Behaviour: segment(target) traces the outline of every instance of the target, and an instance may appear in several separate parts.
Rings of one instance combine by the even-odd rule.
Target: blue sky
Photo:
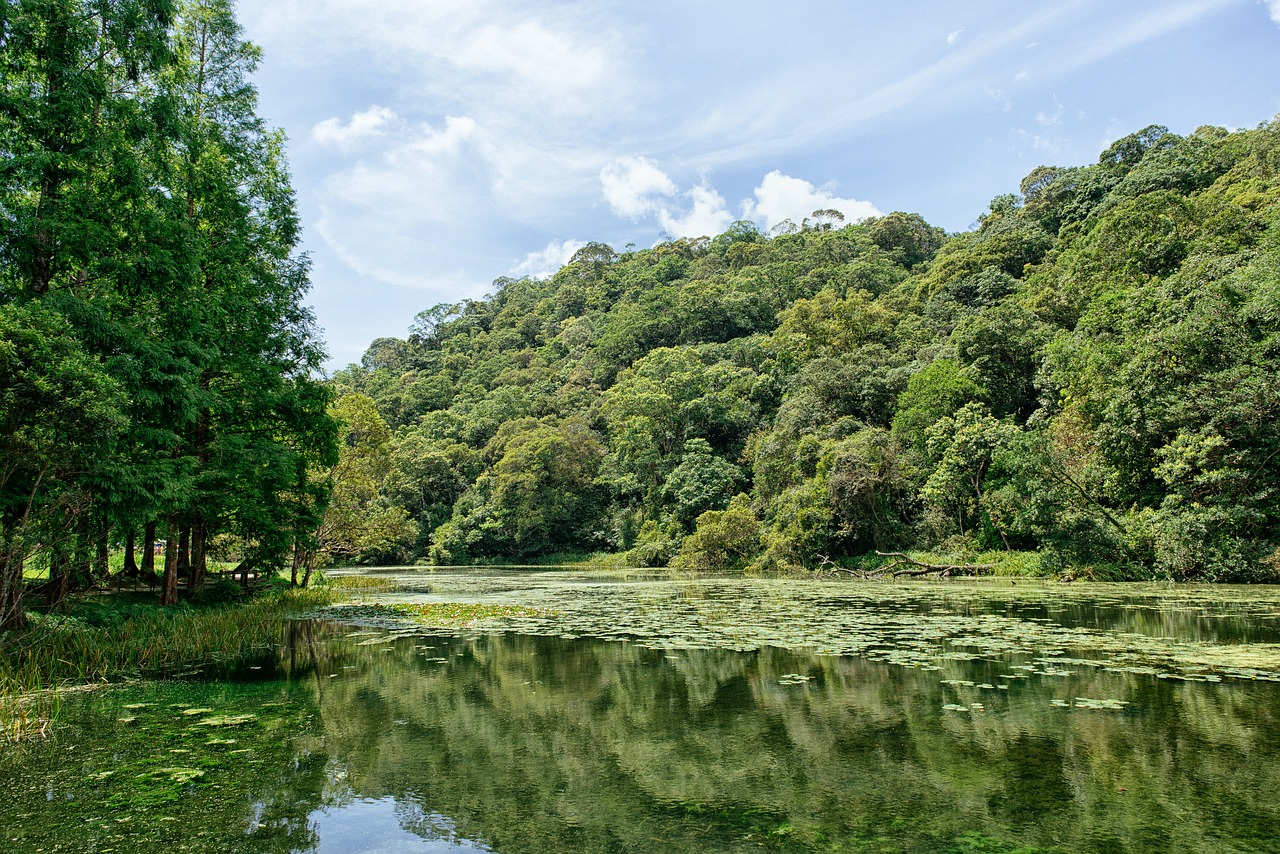
[[[915,212],[953,232],[969,228],[994,196],[1012,191],[1035,166],[1088,164],[1114,139],[1156,122],[1184,135],[1202,124],[1249,128],[1280,114],[1280,0],[1204,0],[1035,2],[791,2],[655,0],[645,3],[506,0],[241,0],[238,13],[247,35],[266,52],[257,76],[263,116],[286,132],[308,250],[314,261],[312,301],[336,368],[357,359],[376,336],[403,336],[416,313],[437,303],[484,296],[497,276],[549,273],[586,241],[647,247],[664,238],[718,233],[736,219],[752,219],[767,229],[786,217],[798,221],[817,208],[839,208],[850,220],[896,210]]]

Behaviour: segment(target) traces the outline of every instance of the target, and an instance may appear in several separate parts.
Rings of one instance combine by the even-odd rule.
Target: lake
[[[251,660],[67,697],[52,738],[0,752],[0,838],[11,851],[376,852],[677,852],[681,851],[1006,852],[1280,852],[1280,591],[1269,588],[1059,584],[999,581],[891,582],[700,578],[515,570],[400,570],[365,572],[394,586],[288,624],[277,651]]]

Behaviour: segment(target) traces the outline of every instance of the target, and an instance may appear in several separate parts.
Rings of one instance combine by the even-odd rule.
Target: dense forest
[[[260,52],[243,38],[228,0],[2,0],[0,21],[0,627],[22,623],[25,577],[39,564],[50,604],[107,572],[109,554],[122,554],[126,574],[154,570],[154,541],[164,541],[162,601],[175,601],[179,575],[197,589],[211,554],[303,580],[318,561],[467,563],[606,554],[617,564],[719,570],[857,567],[874,553],[918,549],[967,561],[993,551],[1032,571],[1110,578],[1271,580],[1280,575],[1280,205],[1280,122],[1237,133],[1206,126],[1185,137],[1153,125],[1117,141],[1086,167],[1038,167],[965,233],[951,234],[901,212],[851,224],[829,209],[765,233],[746,221],[715,237],[668,241],[647,249],[588,244],[550,278],[498,279],[489,297],[423,310],[403,338],[375,340],[359,363],[321,379],[322,348],[303,298],[310,283],[281,134],[259,118],[252,76]]]
[[[212,548],[264,568],[308,566],[337,451],[337,426],[328,411],[332,395],[318,373],[323,354],[302,297],[309,285],[307,260],[296,252],[300,228],[280,134],[256,116],[257,94],[249,78],[259,59],[258,49],[244,40],[228,0],[5,0],[0,3],[0,547],[0,629],[23,624],[24,573],[40,563],[50,604],[107,573],[109,553],[123,554],[126,574],[153,569],[156,539],[165,541],[162,602],[175,602],[179,572],[198,590]]]
[[[1015,192],[995,198],[973,231],[951,235],[906,212],[848,225],[834,210],[763,233],[746,221],[713,238],[673,240],[644,250],[589,244],[551,278],[498,279],[489,297],[424,310],[403,339],[381,339],[332,380],[348,438],[322,543],[333,557],[370,562],[416,560],[442,564],[543,559],[552,554],[607,552],[626,565],[732,570],[855,565],[863,555],[910,548],[966,557],[993,550],[1021,556],[1041,571],[1111,577],[1265,581],[1280,575],[1280,418],[1280,122],[1243,132],[1205,126],[1184,137],[1154,125],[1117,140],[1090,166],[1036,168]]]

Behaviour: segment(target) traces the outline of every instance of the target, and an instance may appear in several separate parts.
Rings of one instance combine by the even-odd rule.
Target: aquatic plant
[[[32,619],[32,627],[21,634],[10,633],[0,654],[0,738],[13,741],[46,734],[57,719],[59,691],[71,686],[99,683],[135,676],[160,676],[174,674],[205,663],[233,661],[257,652],[276,649],[285,621],[290,614],[332,603],[335,595],[327,591],[301,590],[274,594],[241,605],[200,610],[188,608],[126,610],[128,619],[110,620],[99,615],[89,621],[74,615],[41,615]]]

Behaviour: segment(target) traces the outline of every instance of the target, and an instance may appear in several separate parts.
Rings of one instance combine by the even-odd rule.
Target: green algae
[[[291,622],[275,656],[239,683],[195,682],[120,686],[70,704],[61,734],[0,760],[0,784],[16,794],[5,820],[13,850],[255,852],[330,850],[335,821],[380,843],[369,811],[384,804],[390,830],[423,843],[507,852],[564,851],[1188,851],[1271,850],[1280,812],[1270,795],[1280,783],[1280,687],[1266,680],[1275,597],[1270,590],[1228,591],[1222,604],[1179,591],[1105,589],[1093,605],[1083,589],[963,589],[941,584],[853,585],[686,579],[640,581],[423,573],[423,578],[361,608],[324,612],[361,625]],[[433,626],[413,612],[431,596],[479,606]],[[244,716],[239,724],[210,726],[203,721]],[[1230,623],[1231,632],[1209,632],[1205,625]]]
[[[177,683],[116,687],[71,708],[60,739],[34,747],[25,792],[6,816],[18,850],[253,852],[328,850],[339,844],[333,821],[382,850],[402,850],[376,834],[411,832],[424,845],[510,852],[807,851],[1268,850],[1256,840],[1280,815],[1265,794],[1280,777],[1280,753],[1266,736],[1280,725],[1273,684],[1190,682],[1074,665],[1071,677],[1045,678],[975,657],[940,660],[937,671],[769,645],[754,651],[646,649],[641,645],[521,634],[368,626],[352,637],[343,626],[298,623],[278,656],[287,676],[241,684]],[[197,708],[257,718],[229,730],[201,726]],[[1024,663],[1036,671],[1067,664],[1045,654]],[[113,721],[141,698],[134,725]],[[384,803],[389,826],[375,824],[369,811]],[[1105,832],[1116,840],[1102,850],[1093,840]],[[92,741],[72,742],[76,732],[93,733]],[[1169,753],[1171,737],[1186,749]]]
[[[1007,660],[1027,672],[1012,675],[1067,680],[1084,668],[1146,673],[1168,679],[1280,681],[1280,593],[1265,588],[1211,588],[1099,584],[1010,586],[998,583],[847,583],[823,581],[716,578],[627,581],[581,574],[480,572],[408,573],[394,575],[396,594],[321,611],[328,616],[390,631],[365,637],[364,644],[383,645],[410,627],[624,641],[664,650],[697,649],[755,650],[770,646],[810,650],[820,655],[851,656],[917,669],[937,669],[948,661]]]

